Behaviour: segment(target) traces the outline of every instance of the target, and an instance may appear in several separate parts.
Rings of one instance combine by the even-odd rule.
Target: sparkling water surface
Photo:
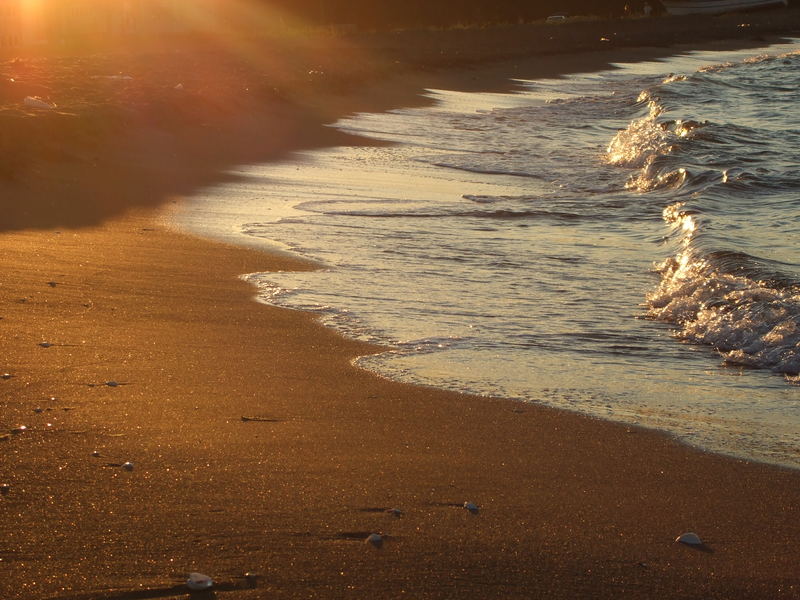
[[[688,53],[659,61],[615,65],[608,71],[543,80],[519,80],[507,95],[428,90],[434,106],[352,116],[335,124],[339,129],[392,144],[337,148],[296,154],[290,162],[237,168],[237,180],[200,193],[178,219],[190,229],[237,243],[281,248],[320,263],[316,272],[249,274],[265,302],[318,313],[324,322],[350,336],[385,344],[388,352],[360,359],[359,365],[402,381],[546,404],[668,431],[686,442],[716,451],[800,468],[800,45],[799,41],[755,50]]]

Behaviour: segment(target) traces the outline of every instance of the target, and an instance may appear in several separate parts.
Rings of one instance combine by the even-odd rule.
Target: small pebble
[[[91,454],[91,456],[97,458],[101,457],[101,453],[98,451],[93,451]]]
[[[0,484],[0,494],[5,495],[9,494],[10,492],[11,486],[8,484]]]
[[[52,344],[48,342],[42,342],[38,344],[38,345],[43,348],[48,348],[52,346]]]
[[[376,548],[381,548],[384,540],[382,536],[376,533],[372,533],[365,539],[365,543],[370,544]]]
[[[480,510],[480,508],[475,504],[471,502],[465,502],[463,506],[466,510],[473,514],[477,514]]]
[[[44,412],[44,409],[39,407],[33,409],[33,412],[38,414]]]
[[[12,378],[13,376],[12,374],[8,373],[2,373],[4,374],[0,375],[0,379],[7,380]]]
[[[23,425],[13,428],[10,432],[13,434],[20,434],[24,433],[27,429],[27,426]]]
[[[201,573],[194,572],[189,574],[186,584],[187,588],[192,591],[202,591],[211,589],[214,584],[213,580],[208,576]]]
[[[131,462],[126,462],[121,465],[124,470],[129,471],[133,471],[134,469],[134,464]]]
[[[385,512],[388,514],[393,516],[399,518],[403,515],[403,513],[400,509],[394,508],[390,508],[392,509],[387,509]]]
[[[681,543],[689,545],[702,545],[703,543],[699,536],[695,533],[691,532],[688,532],[681,535],[675,539],[675,542]]]

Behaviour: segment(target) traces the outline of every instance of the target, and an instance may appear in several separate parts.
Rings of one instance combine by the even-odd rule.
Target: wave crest
[[[661,126],[658,119],[664,109],[655,101],[649,101],[649,114],[645,117],[632,121],[625,130],[619,131],[610,142],[606,150],[608,163],[613,165],[633,167],[643,167],[650,157],[668,153],[670,149],[672,138],[671,132]]]
[[[751,257],[726,255],[719,260],[712,256],[701,258],[695,256],[688,250],[667,260],[658,267],[662,277],[659,287],[647,296],[648,317],[677,325],[676,336],[686,341],[709,345],[719,351],[727,363],[771,370],[793,376],[800,374],[800,290],[795,286],[773,287],[769,282],[738,274],[747,270],[743,265]],[[720,266],[727,263],[727,269]]]

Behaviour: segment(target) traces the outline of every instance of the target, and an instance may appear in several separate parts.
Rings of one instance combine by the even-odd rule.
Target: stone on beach
[[[128,462],[123,463],[121,466],[124,470],[129,471],[133,471],[134,469],[134,465],[133,463],[128,461]]]
[[[380,534],[372,533],[365,539],[365,543],[369,544],[377,548],[381,548],[383,544],[384,538]]]
[[[196,572],[190,573],[186,582],[187,588],[192,591],[202,591],[211,589],[214,584],[212,578],[204,574]]]
[[[464,502],[463,508],[468,511],[472,514],[478,514],[480,510],[479,506],[471,502]]]
[[[195,572],[191,572],[188,577],[186,583],[187,588],[192,591],[201,591],[208,590],[213,587],[214,583],[211,577],[201,573]]]
[[[703,545],[703,542],[697,534],[693,532],[686,532],[675,539],[675,542],[690,545]]]

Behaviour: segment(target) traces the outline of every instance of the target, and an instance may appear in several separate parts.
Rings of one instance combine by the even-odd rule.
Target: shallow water
[[[435,106],[358,115],[335,124],[341,130],[392,143],[300,153],[289,162],[240,168],[237,181],[198,194],[180,221],[193,230],[245,244],[276,245],[324,265],[317,273],[250,274],[266,302],[320,313],[324,322],[348,335],[386,344],[392,350],[360,360],[361,365],[398,380],[541,403],[670,431],[682,440],[719,452],[800,467],[800,236],[800,42],[761,49],[722,53],[694,52],[655,62],[615,65],[610,71],[518,83],[509,94],[475,94],[430,89]]]

